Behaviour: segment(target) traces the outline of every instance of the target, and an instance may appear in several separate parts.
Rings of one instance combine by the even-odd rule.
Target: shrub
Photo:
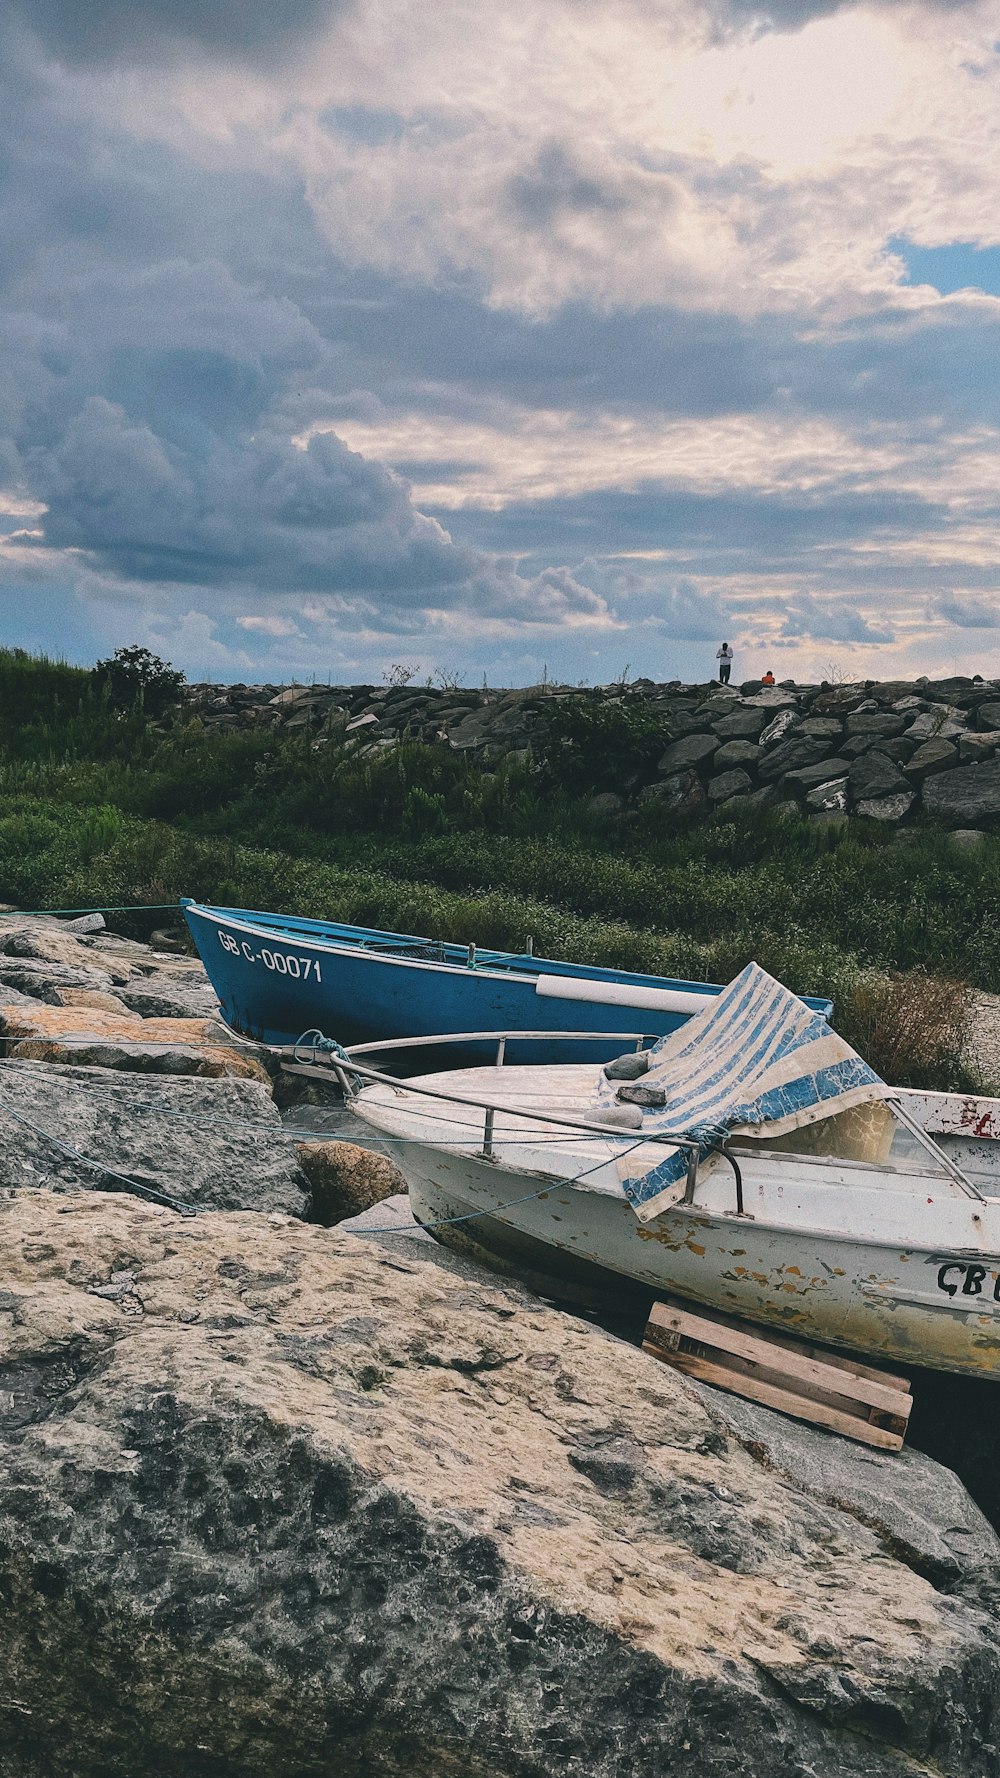
[[[111,657],[96,664],[93,671],[94,686],[106,696],[110,707],[119,711],[143,710],[147,716],[155,719],[177,700],[185,681],[184,675],[143,647],[133,645],[116,649]]]
[[[837,1020],[838,1028],[882,1077],[895,1085],[934,1089],[973,1090],[980,1085],[965,1058],[971,1020],[972,994],[965,984],[944,976],[915,972],[907,975],[867,973],[858,983]]]

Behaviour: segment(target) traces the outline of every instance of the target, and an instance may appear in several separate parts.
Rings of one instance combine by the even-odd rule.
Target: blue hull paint
[[[289,1045],[311,1028],[345,1043],[479,1031],[552,1031],[552,1042],[520,1043],[513,1058],[526,1064],[568,1059],[568,1047],[557,1042],[560,1031],[641,1032],[656,1038],[684,1024],[687,1013],[544,997],[534,988],[539,975],[559,975],[627,988],[672,989],[714,1000],[719,987],[503,953],[480,951],[471,967],[466,947],[362,928],[186,902],[182,908],[228,1024],[247,1036],[272,1045]],[[605,1060],[622,1049],[621,1043],[573,1044],[573,1060]],[[829,1016],[829,1001],[808,1001],[811,1006]]]

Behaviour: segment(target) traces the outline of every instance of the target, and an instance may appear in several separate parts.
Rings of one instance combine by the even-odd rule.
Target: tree
[[[152,719],[162,715],[166,708],[177,701],[185,682],[185,675],[143,647],[133,645],[116,649],[110,658],[97,663],[93,670],[93,677],[98,689],[105,693],[112,708],[123,711],[141,708]]]

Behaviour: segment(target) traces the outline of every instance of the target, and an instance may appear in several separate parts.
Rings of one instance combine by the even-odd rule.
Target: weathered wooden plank
[[[724,1325],[697,1314],[658,1304],[650,1311],[650,1324],[677,1332],[683,1337],[778,1373],[786,1380],[794,1379],[803,1390],[817,1389],[825,1394],[838,1395],[893,1416],[907,1417],[912,1403],[908,1394],[838,1366],[831,1366],[823,1359],[809,1357],[786,1342],[773,1342],[760,1330]]]
[[[808,1399],[753,1376],[740,1376],[693,1353],[677,1351],[665,1359],[675,1368],[698,1379],[746,1397],[768,1407],[825,1427],[830,1430],[884,1450],[899,1451],[903,1444],[903,1434],[869,1422],[817,1401]],[[652,1342],[644,1342],[644,1350],[657,1357],[663,1356]]]
[[[852,1357],[833,1352],[822,1346],[802,1340],[780,1328],[770,1326],[766,1328],[713,1307],[701,1304],[693,1305],[687,1300],[664,1294],[659,1301],[666,1306],[687,1313],[693,1313],[714,1323],[754,1333],[771,1343],[797,1351],[804,1355],[908,1394],[911,1392],[911,1380],[898,1374],[865,1364]],[[651,1316],[659,1305],[655,1304]]]

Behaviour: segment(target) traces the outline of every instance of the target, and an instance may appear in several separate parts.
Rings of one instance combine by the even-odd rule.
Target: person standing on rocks
[[[717,653],[716,657],[719,662],[719,682],[724,685],[729,683],[734,653],[728,641],[723,643]]]

